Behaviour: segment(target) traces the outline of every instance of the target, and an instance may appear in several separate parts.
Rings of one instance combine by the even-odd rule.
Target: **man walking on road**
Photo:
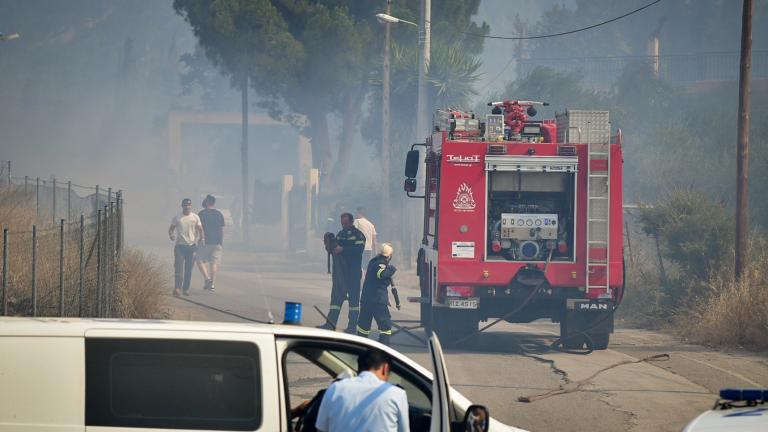
[[[317,430],[325,432],[347,431],[374,432],[382,431],[409,432],[409,420],[407,394],[403,389],[387,382],[391,366],[390,356],[384,351],[377,349],[370,349],[358,358],[358,376],[334,382],[323,395],[315,425]]]
[[[356,210],[356,216],[354,222],[354,226],[362,232],[366,239],[361,265],[363,270],[367,269],[367,264],[374,255],[374,251],[376,250],[376,230],[374,224],[365,217],[364,208],[358,207]]]
[[[183,293],[185,296],[189,296],[189,289],[196,247],[196,243],[205,244],[205,239],[200,218],[192,210],[192,201],[188,198],[184,198],[181,204],[182,212],[173,217],[168,232],[171,241],[175,241],[174,254],[175,287],[174,291],[174,295],[178,296]]]
[[[208,194],[202,202],[204,209],[200,211],[198,215],[202,224],[205,239],[206,239],[205,245],[201,246],[197,254],[197,263],[200,271],[205,280],[204,286],[204,290],[215,291],[214,281],[220,265],[223,251],[223,229],[225,224],[223,215],[218,210],[214,209],[215,201],[215,196]]]
[[[387,243],[382,243],[380,253],[369,262],[362,291],[361,302],[361,311],[357,326],[357,335],[366,338],[370,335],[372,320],[375,318],[379,332],[379,342],[389,346],[392,333],[392,324],[388,306],[388,288],[392,283],[392,276],[396,273],[396,268],[389,264],[393,254],[393,247]]]
[[[361,263],[365,242],[365,237],[361,231],[354,227],[354,217],[349,213],[343,213],[340,218],[342,229],[336,236],[336,246],[330,251],[333,255],[334,265],[334,270],[330,309],[327,323],[317,327],[326,329],[335,330],[342,304],[348,298],[349,312],[348,316],[349,320],[345,332],[354,334],[360,310],[359,306],[361,274]]]

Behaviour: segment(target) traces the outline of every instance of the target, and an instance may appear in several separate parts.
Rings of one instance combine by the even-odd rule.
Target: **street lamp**
[[[389,43],[389,25],[402,22],[419,28],[419,51],[417,106],[417,118],[414,142],[419,142],[426,138],[432,128],[428,123],[426,77],[430,62],[431,36],[431,0],[421,0],[420,17],[420,25],[409,21],[400,19],[390,15],[391,0],[387,0],[387,13],[376,14],[377,20],[386,26],[382,118],[382,141],[383,151],[382,155],[383,161],[382,170],[387,180],[389,176]],[[418,221],[418,207],[415,203],[410,206],[410,211],[402,212],[406,221],[405,225],[408,232],[405,236],[411,237],[410,233],[416,230],[407,220]],[[385,214],[388,210],[389,198],[389,189],[386,185],[384,189],[383,205]],[[411,261],[410,248],[403,248],[403,255],[407,263]],[[422,187],[425,183],[425,172],[420,172],[419,176]],[[412,218],[406,216],[413,214]]]
[[[414,26],[419,28],[418,24],[405,20],[397,18],[388,14],[380,13],[375,16],[379,22],[383,24],[386,23],[400,23],[400,22]]]
[[[20,35],[19,33],[15,33],[7,34],[0,33],[0,41],[7,41],[17,39],[21,36]]]

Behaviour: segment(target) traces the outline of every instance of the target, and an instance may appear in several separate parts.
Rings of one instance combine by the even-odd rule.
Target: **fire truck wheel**
[[[610,333],[598,333],[594,334],[589,332],[589,336],[592,340],[592,345],[593,343],[592,349],[597,350],[604,350],[608,348],[609,343]]]
[[[562,348],[570,350],[578,350],[583,348],[585,341],[584,335],[580,333],[573,332],[569,332],[566,319],[560,322],[560,336],[562,343]]]
[[[467,311],[450,310],[443,308],[432,308],[432,321],[431,330],[437,333],[442,341],[449,344],[473,333],[477,331],[477,325],[479,321],[474,313]]]

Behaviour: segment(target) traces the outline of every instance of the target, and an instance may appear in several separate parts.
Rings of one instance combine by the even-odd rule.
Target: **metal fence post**
[[[122,253],[124,241],[123,211],[123,193],[121,189],[118,192],[117,206],[119,227],[118,230],[118,247],[117,245],[118,253],[119,257]]]
[[[40,179],[38,176],[36,179],[36,217],[39,221],[40,215]]]
[[[68,180],[67,191],[67,216],[66,218],[68,221],[72,219],[71,212],[71,204],[72,186],[72,182]]]
[[[36,225],[33,225],[32,230],[32,261],[31,265],[32,269],[32,315],[33,317],[37,316],[37,281],[36,277],[37,239],[37,230]]]
[[[78,295],[79,301],[78,312],[78,316],[83,317],[83,297],[84,279],[83,281],[84,273],[84,216],[82,213],[80,216],[80,225],[79,248],[79,278]]]
[[[64,228],[65,220],[60,218],[60,228],[59,232],[60,236],[59,253],[59,291],[60,295],[59,310],[59,316],[62,317],[64,316]]]
[[[54,223],[55,225],[56,219],[56,192],[57,182],[55,177],[53,178],[52,187],[52,212],[51,217],[52,215],[52,223]]]
[[[113,188],[109,187],[107,193],[107,205],[112,202],[112,189]]]
[[[112,203],[111,201],[106,205],[104,207],[104,252],[106,252],[104,267],[104,317],[109,319],[109,298],[112,292],[112,246],[110,240],[112,237]],[[112,194],[108,188],[107,195]]]
[[[97,317],[101,317],[101,298],[102,294],[101,283],[101,255],[102,251],[101,244],[101,217],[102,213],[101,209],[97,209],[97,229],[96,238],[97,250],[96,273],[96,289]]]
[[[9,233],[7,228],[3,228],[3,261],[2,265],[3,269],[2,282],[2,315],[5,316],[7,315],[7,288],[8,276],[7,278],[8,270],[8,243]]]
[[[99,185],[96,185],[95,188],[95,199],[93,207],[94,211],[95,212],[100,209],[99,200]]]
[[[109,266],[107,270],[108,280],[109,285],[108,288],[108,294],[106,298],[106,311],[107,317],[111,317],[112,315],[114,291],[114,278],[116,262],[116,258],[115,247],[116,243],[115,238],[116,229],[115,216],[115,207],[114,202],[110,201],[109,206],[109,219],[108,223],[109,235],[107,239],[108,244],[107,248],[109,255]]]

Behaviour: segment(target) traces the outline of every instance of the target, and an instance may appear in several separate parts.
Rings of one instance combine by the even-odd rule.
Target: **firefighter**
[[[361,266],[362,257],[366,240],[364,234],[353,225],[354,219],[353,215],[349,213],[343,213],[340,218],[342,229],[337,235],[331,249],[326,242],[326,247],[333,256],[333,280],[330,309],[327,323],[317,327],[326,329],[335,330],[342,304],[346,298],[349,306],[348,323],[345,332],[354,334],[360,310],[359,302],[360,298],[360,285],[362,273]]]
[[[361,299],[362,308],[357,326],[357,335],[367,338],[370,333],[372,320],[375,318],[379,332],[379,342],[389,346],[392,333],[392,327],[391,318],[388,307],[388,288],[392,281],[392,277],[396,271],[395,267],[389,264],[393,254],[393,247],[388,243],[383,243],[380,248],[379,253],[369,262],[363,287]]]

